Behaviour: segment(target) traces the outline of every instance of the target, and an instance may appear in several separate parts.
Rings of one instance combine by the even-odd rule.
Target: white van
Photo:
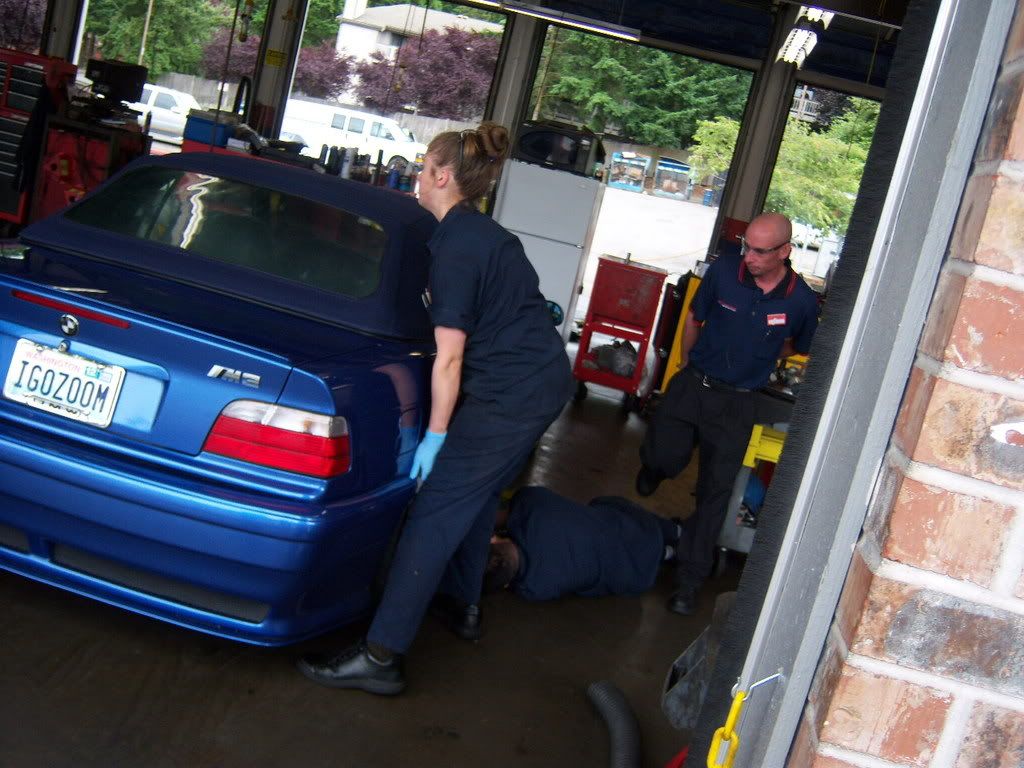
[[[319,157],[323,145],[357,149],[360,154],[368,154],[372,162],[376,162],[378,152],[383,150],[383,161],[388,167],[404,166],[408,163],[421,162],[427,146],[416,140],[412,133],[398,124],[394,119],[342,107],[296,99],[289,99],[286,106],[281,133],[291,140],[300,140],[307,146],[301,151],[308,156]]]

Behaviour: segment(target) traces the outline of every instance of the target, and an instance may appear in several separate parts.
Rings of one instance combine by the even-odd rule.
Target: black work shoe
[[[396,695],[404,689],[405,684],[400,657],[396,655],[388,663],[381,663],[371,657],[364,643],[360,643],[332,656],[328,655],[308,654],[301,657],[297,663],[298,670],[306,677],[319,684],[335,688],[353,688],[380,695]]]
[[[642,465],[636,477],[635,486],[637,492],[640,496],[647,497],[654,493],[665,476],[659,472],[650,468],[645,465]]]
[[[667,604],[667,609],[672,612],[687,616],[695,614],[697,609],[697,596],[696,591],[692,589],[683,588],[678,590],[672,595]]]
[[[482,614],[480,606],[476,604],[465,604],[448,595],[439,594],[434,597],[430,605],[430,613],[443,621],[452,632],[461,638],[470,642],[477,642],[482,636]]]

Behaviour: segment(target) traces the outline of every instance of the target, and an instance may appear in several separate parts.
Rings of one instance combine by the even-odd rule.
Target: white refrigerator
[[[505,162],[497,193],[493,217],[504,227],[520,238],[526,254],[539,276],[541,293],[560,307],[564,320],[557,328],[566,341],[573,326],[573,315],[605,186],[598,180],[515,160]]]

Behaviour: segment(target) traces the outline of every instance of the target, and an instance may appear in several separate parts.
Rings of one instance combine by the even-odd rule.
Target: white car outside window
[[[150,133],[155,139],[180,144],[182,141],[186,119],[190,110],[199,108],[199,104],[191,94],[152,84],[146,84],[140,101],[128,105],[142,114],[139,119],[140,125],[144,125],[146,116],[150,115]]]

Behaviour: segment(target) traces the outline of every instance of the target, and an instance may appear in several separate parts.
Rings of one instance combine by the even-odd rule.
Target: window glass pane
[[[158,93],[155,100],[154,105],[156,108],[169,109],[176,107],[177,103],[174,98],[174,97],[169,94],[163,93]]]
[[[149,104],[152,96],[152,90],[149,86],[144,86],[141,100],[144,103]]]
[[[785,213],[794,223],[794,247],[790,257],[794,266],[814,287],[823,288],[830,267],[839,258],[877,120],[880,106],[878,102],[801,84],[796,89],[765,204],[765,210]]]
[[[363,133],[366,121],[360,118],[352,117],[349,121],[348,131],[355,133]]]
[[[68,219],[112,232],[175,247],[218,261],[265,273],[354,298],[368,297],[378,288],[387,235],[375,221],[295,196],[216,177],[172,169],[144,168],[127,175],[64,214]]]
[[[588,128],[601,137],[606,154],[603,172],[606,183],[574,318],[578,323],[585,317],[599,256],[608,255],[660,267],[674,277],[689,272],[709,254],[719,206],[753,76],[749,71],[643,45],[564,28],[548,27],[531,91],[527,115],[530,119],[563,123]]]
[[[344,130],[345,126],[345,116],[341,114],[335,114],[331,122],[331,126],[335,129]]]
[[[365,125],[350,118],[348,131],[364,134],[354,144],[361,156],[360,163],[375,162],[378,156],[399,169],[413,171],[430,141],[440,132],[476,127],[482,119],[492,85],[507,15],[460,3],[434,0],[367,0],[363,3],[349,2],[360,10],[354,18],[342,18],[334,4],[311,3],[289,100],[286,104],[281,132],[301,137],[308,144],[303,153],[316,158],[322,146],[340,144],[325,113],[337,105],[395,120],[402,128]]]

